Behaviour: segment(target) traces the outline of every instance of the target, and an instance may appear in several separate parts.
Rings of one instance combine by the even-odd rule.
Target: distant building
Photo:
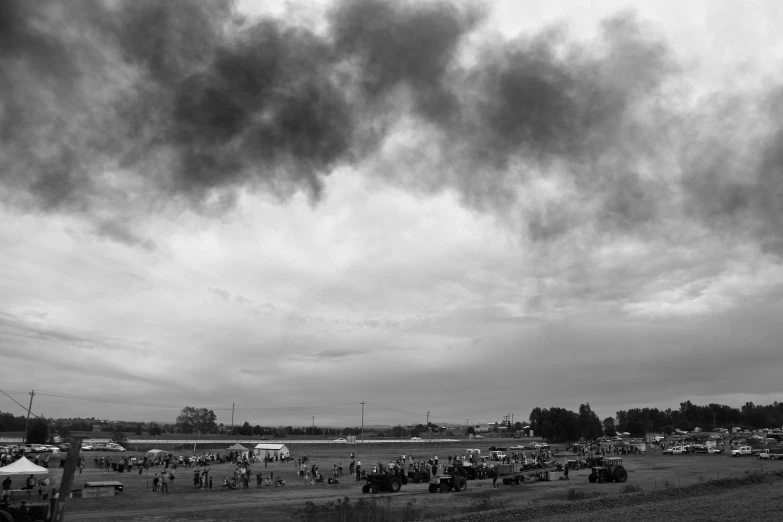
[[[101,426],[99,425],[94,425],[96,424],[92,425],[92,431],[95,432],[100,432],[101,430]]]

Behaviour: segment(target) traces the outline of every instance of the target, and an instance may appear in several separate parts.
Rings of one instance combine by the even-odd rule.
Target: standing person
[[[493,488],[497,488],[498,487],[497,484],[498,475],[497,471],[493,465],[493,467],[491,472]]]
[[[2,483],[2,497],[4,498],[9,497],[10,499],[12,481],[10,477],[11,476],[6,476]]]
[[[152,491],[153,493],[157,492],[157,488],[159,479],[158,473],[156,471],[153,477],[152,487]]]
[[[569,466],[567,462],[566,463],[564,473],[565,479],[568,480],[569,480]]]
[[[167,494],[168,490],[168,479],[167,472],[163,471],[161,474],[159,482],[160,486],[160,491],[161,493],[166,492]]]

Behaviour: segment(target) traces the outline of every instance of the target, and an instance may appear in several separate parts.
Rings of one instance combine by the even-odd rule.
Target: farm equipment
[[[0,522],[21,522],[23,521],[42,522],[50,520],[49,515],[49,503],[45,502],[31,502],[21,501],[21,504],[4,502],[0,503]]]
[[[521,465],[518,470],[514,464],[499,464],[494,467],[494,471],[501,480],[503,484],[508,485],[514,484],[518,485],[528,481],[535,481],[548,480],[548,473],[557,469],[555,466],[544,466],[531,464],[525,465]]]
[[[409,481],[414,483],[429,482],[430,478],[429,473],[425,470],[420,471],[412,470],[407,473],[407,478]]]
[[[454,467],[452,467],[450,473],[439,475],[433,474],[429,482],[429,492],[432,493],[440,492],[445,493],[453,490],[457,492],[461,492],[467,490],[467,479],[464,477],[454,472]]]
[[[597,465],[592,466],[592,471],[588,478],[590,483],[620,482],[618,483],[626,482],[628,477],[628,473],[622,465],[622,458],[618,457],[607,457],[596,463]]]
[[[398,492],[403,484],[407,484],[408,480],[404,475],[398,476],[394,474],[368,474],[366,477],[367,483],[362,486],[362,493],[368,493],[391,492]]]

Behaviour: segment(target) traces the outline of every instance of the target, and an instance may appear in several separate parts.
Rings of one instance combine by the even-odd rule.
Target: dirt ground
[[[587,479],[590,470],[571,471],[569,481],[534,482],[518,486],[501,486],[493,490],[491,480],[469,481],[467,491],[462,493],[430,494],[426,484],[407,484],[399,493],[361,494],[361,484],[347,473],[350,452],[354,450],[365,468],[378,460],[387,463],[401,453],[401,448],[349,446],[319,450],[312,447],[291,450],[296,458],[306,451],[312,462],[318,464],[322,472],[330,472],[334,464],[342,463],[346,473],[338,485],[320,484],[312,487],[298,477],[295,464],[272,463],[266,468],[258,462],[252,467],[254,474],[261,470],[267,475],[271,472],[287,481],[285,487],[257,487],[254,480],[248,490],[225,491],[220,488],[224,477],[230,477],[233,470],[232,464],[214,465],[211,469],[214,485],[212,490],[197,490],[192,485],[193,469],[178,467],[174,486],[169,493],[151,493],[152,469],[150,474],[107,472],[93,468],[94,453],[87,453],[88,464],[83,473],[75,477],[74,488],[81,488],[84,482],[99,480],[120,480],[126,491],[114,497],[94,499],[73,498],[68,501],[66,512],[68,521],[99,520],[166,522],[190,520],[214,521],[273,520],[294,520],[302,518],[306,501],[321,507],[348,498],[353,503],[374,500],[378,509],[385,511],[385,520],[409,520],[521,505],[532,502],[565,502],[570,489],[600,492],[605,495],[618,494],[622,484],[590,484]],[[783,469],[783,461],[762,461],[749,457],[734,458],[728,455],[697,455],[665,456],[657,449],[646,454],[625,457],[625,466],[629,473],[628,484],[637,484],[645,491],[694,483],[722,477],[741,475],[748,470]],[[437,455],[444,461],[447,454],[463,454],[468,445],[418,447],[411,453],[414,457],[427,458]],[[56,469],[51,475],[58,485],[62,470]],[[487,449],[474,443],[470,445],[488,453]]]

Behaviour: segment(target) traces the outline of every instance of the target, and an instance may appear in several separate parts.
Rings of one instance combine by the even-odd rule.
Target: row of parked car
[[[661,452],[665,455],[701,454],[719,454],[723,453],[723,450],[714,446],[709,446],[698,444],[691,444],[687,445],[680,445],[668,447]]]

